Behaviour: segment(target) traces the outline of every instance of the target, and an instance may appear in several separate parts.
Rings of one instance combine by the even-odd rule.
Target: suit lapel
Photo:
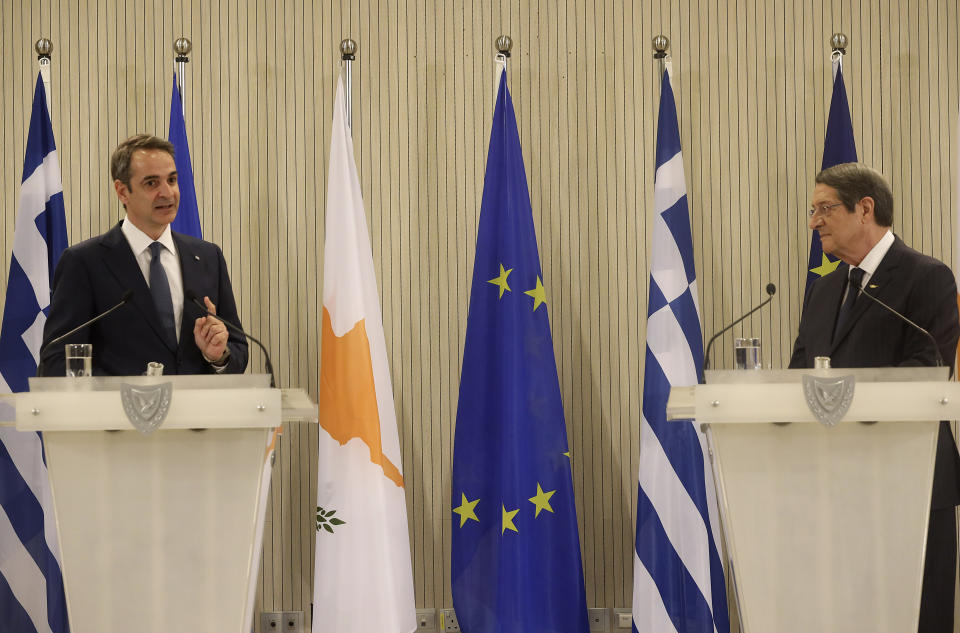
[[[140,312],[144,319],[150,326],[165,345],[170,349],[170,342],[165,334],[144,276],[129,245],[120,228],[121,224],[117,224],[114,228],[107,232],[101,240],[101,244],[104,248],[103,259],[108,271],[114,275],[121,287],[133,291],[131,302]]]
[[[810,331],[815,333],[820,342],[814,346],[818,351],[818,355],[827,355],[832,345],[833,334],[840,304],[845,286],[849,268],[846,264],[841,263],[835,271],[827,275],[817,282],[818,292],[823,294],[823,299],[818,298],[817,305],[827,308],[811,312],[810,317],[812,319]]]
[[[202,300],[204,289],[188,286],[188,280],[194,281],[201,278],[201,258],[178,234],[171,232],[177,250],[183,283],[184,296],[183,309],[181,321],[181,331],[179,344],[182,347],[187,337],[193,338],[194,320],[202,316],[195,304],[186,297],[191,291]]]
[[[865,287],[870,294],[889,305],[893,289],[892,282],[895,278],[895,271],[899,264],[902,255],[899,237],[894,242],[881,261],[875,272],[869,279]],[[862,316],[869,310],[884,310],[868,298],[860,296],[855,304],[849,316],[834,338],[831,349],[832,353],[855,326]]]

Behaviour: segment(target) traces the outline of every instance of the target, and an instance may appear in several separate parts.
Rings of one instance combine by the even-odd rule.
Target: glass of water
[[[87,377],[92,375],[92,344],[65,344],[65,350],[66,372],[66,377]]]
[[[760,338],[736,338],[734,342],[735,344],[735,369],[762,369]]]

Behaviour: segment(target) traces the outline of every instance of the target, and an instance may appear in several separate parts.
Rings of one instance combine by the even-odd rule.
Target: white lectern
[[[939,420],[960,418],[960,384],[947,382],[947,368],[897,368],[877,370],[708,371],[705,385],[673,389],[667,408],[670,419],[693,418],[706,427],[712,445],[715,477],[744,632],[811,633],[914,633],[917,629],[925,545]],[[848,410],[833,427],[819,421],[812,410],[844,403],[842,377],[852,377],[855,384]],[[820,402],[808,407],[807,395]]]
[[[30,379],[31,392],[17,395],[17,430],[42,431],[56,515],[71,633],[166,633],[170,631],[248,633],[252,612],[252,577],[258,565],[265,496],[274,431],[284,419],[316,419],[316,409],[301,390],[285,391],[270,388],[268,375]],[[144,433],[133,428],[128,414],[155,422],[166,407],[165,418],[159,428]]]

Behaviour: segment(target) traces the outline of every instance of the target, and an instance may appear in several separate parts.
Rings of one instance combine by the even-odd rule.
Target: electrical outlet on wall
[[[627,608],[616,608],[614,611],[614,630],[627,629],[632,629],[632,610]]]
[[[440,630],[444,633],[459,633],[461,631],[454,609],[442,609],[441,614]]]
[[[605,608],[588,608],[589,629],[590,631],[599,632],[605,632],[609,631],[609,610]]]
[[[261,612],[261,629],[262,633],[303,633],[303,611],[288,611],[286,612]]]
[[[282,631],[281,625],[282,619],[282,612],[261,612],[261,631],[264,633],[278,633]]]
[[[286,611],[282,613],[281,628],[280,630],[284,633],[303,633],[303,611]]]
[[[436,632],[436,613],[435,609],[416,609],[417,629],[417,633],[432,633]]]

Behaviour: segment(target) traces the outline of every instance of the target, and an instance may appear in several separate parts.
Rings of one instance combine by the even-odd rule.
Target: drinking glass
[[[92,375],[92,344],[65,344],[66,374],[67,377],[87,377]]]
[[[736,338],[734,342],[735,344],[735,369],[762,369],[761,354],[761,346],[759,338]]]

